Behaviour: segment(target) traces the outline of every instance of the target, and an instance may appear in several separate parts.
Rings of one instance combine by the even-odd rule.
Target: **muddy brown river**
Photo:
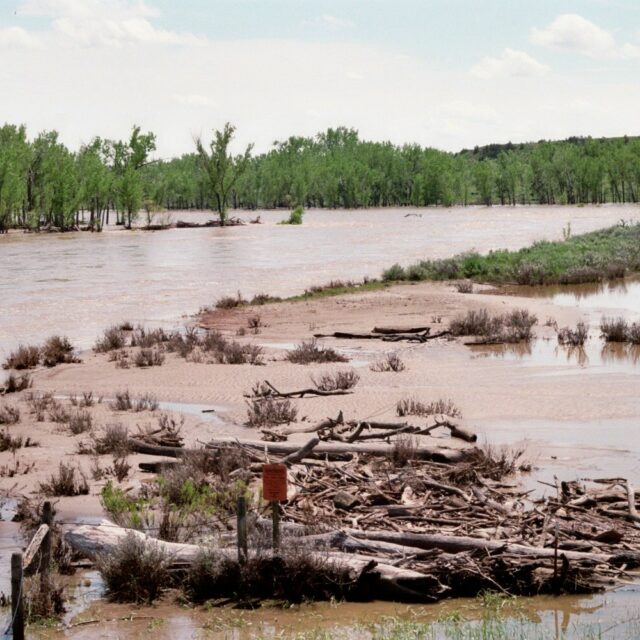
[[[0,357],[19,342],[39,341],[54,332],[68,334],[80,347],[88,347],[103,327],[120,320],[178,325],[183,314],[191,314],[222,296],[240,291],[247,296],[262,292],[284,296],[302,292],[308,286],[339,278],[378,277],[383,269],[397,261],[405,265],[421,258],[439,258],[474,249],[484,252],[496,248],[519,248],[539,239],[559,239],[569,223],[574,234],[640,217],[640,208],[631,204],[576,207],[461,207],[424,209],[312,210],[306,213],[302,226],[276,225],[287,213],[274,211],[238,214],[248,219],[260,214],[264,224],[225,228],[177,229],[157,232],[129,231],[113,228],[100,234],[80,233],[58,234],[9,234],[0,238]],[[173,212],[172,220],[204,221],[212,217],[210,213]]]

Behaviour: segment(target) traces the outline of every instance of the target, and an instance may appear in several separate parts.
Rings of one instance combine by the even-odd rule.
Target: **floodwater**
[[[632,204],[578,207],[463,207],[423,209],[374,209],[351,211],[310,210],[301,226],[281,226],[276,223],[286,217],[286,211],[239,213],[246,218],[259,214],[265,224],[225,228],[175,229],[157,232],[129,231],[113,228],[100,234],[80,233],[58,234],[9,234],[0,238],[0,356],[19,342],[38,342],[54,332],[66,334],[80,347],[88,347],[105,326],[123,320],[153,324],[180,325],[182,314],[191,313],[221,297],[241,291],[246,297],[263,291],[276,295],[289,295],[302,292],[306,287],[336,279],[375,277],[396,261],[405,265],[421,258],[446,257],[462,251],[521,247],[536,240],[562,238],[562,230],[570,223],[574,234],[614,224],[621,219],[639,219],[640,209]],[[205,221],[211,217],[210,213],[174,212],[172,218]]]

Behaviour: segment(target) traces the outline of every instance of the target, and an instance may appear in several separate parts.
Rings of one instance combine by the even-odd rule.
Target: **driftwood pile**
[[[533,499],[517,481],[516,473],[524,469],[517,455],[487,453],[464,440],[458,448],[423,444],[430,437],[397,435],[404,426],[394,430],[371,423],[348,423],[340,417],[315,426],[313,437],[305,443],[219,440],[208,443],[203,451],[218,459],[237,447],[250,462],[231,472],[231,479],[243,478],[258,495],[262,463],[282,461],[288,466],[289,497],[281,506],[282,549],[301,549],[315,559],[348,572],[359,589],[357,595],[413,602],[429,602],[447,597],[471,596],[487,589],[515,596],[542,593],[590,593],[618,584],[640,565],[640,524],[633,487],[622,479],[593,480],[587,483],[558,483],[551,498]],[[127,532],[111,524],[94,526],[85,525],[68,532],[67,540],[73,548],[90,557],[113,549]],[[131,438],[129,447],[136,452],[175,458],[172,466],[187,464],[189,449],[150,444]],[[194,561],[202,548],[192,544],[163,543],[181,567]],[[236,556],[233,516],[213,552],[231,562]],[[266,506],[257,506],[251,521],[253,530],[268,538],[271,525]],[[452,420],[438,415],[426,421],[434,428],[456,426]],[[358,437],[376,433],[379,441],[354,442],[349,440],[359,429]],[[145,468],[162,472],[162,464],[145,463]]]

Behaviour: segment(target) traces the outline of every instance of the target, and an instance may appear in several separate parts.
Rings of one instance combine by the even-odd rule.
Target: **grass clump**
[[[249,304],[255,306],[259,306],[272,303],[279,302],[283,299],[277,296],[273,296],[269,294],[263,293],[258,293],[250,300]]]
[[[17,407],[10,405],[2,405],[0,408],[0,425],[12,425],[18,423],[20,420],[20,411]]]
[[[627,338],[630,343],[634,345],[640,345],[640,322],[633,322],[629,327],[627,333]]]
[[[130,392],[127,390],[116,392],[114,400],[109,404],[113,411],[132,411],[139,412],[148,410],[149,411],[155,411],[159,405],[157,398],[151,394],[145,394],[136,399],[132,398]]]
[[[217,301],[215,305],[216,309],[231,309],[246,305],[248,301],[242,297],[242,295],[239,290],[235,296],[224,296]]]
[[[397,353],[389,353],[370,364],[370,370],[374,372],[399,372],[405,370],[406,366],[400,357]]]
[[[70,464],[60,462],[57,474],[52,474],[48,481],[41,482],[39,486],[40,492],[47,496],[68,496],[87,495],[89,492],[89,486],[85,474],[78,468]]]
[[[467,280],[461,281],[456,283],[455,286],[458,293],[468,294],[473,293],[473,285],[472,281]]]
[[[291,423],[295,421],[298,412],[297,409],[288,398],[279,398],[267,397],[265,398],[257,398],[248,403],[247,419],[246,424],[251,427],[265,427]]]
[[[47,367],[53,367],[58,364],[69,363],[76,363],[80,361],[76,356],[72,345],[67,337],[55,335],[47,339],[40,352],[43,365]]]
[[[309,341],[304,341],[295,348],[287,353],[286,359],[292,363],[301,364],[317,363],[340,362],[348,362],[348,358],[330,347],[325,347],[319,344],[315,338]]]
[[[321,375],[317,378],[311,377],[314,386],[321,391],[345,391],[354,388],[360,380],[359,374],[353,369],[343,371],[339,371],[334,373],[326,373]]]
[[[130,339],[130,347],[150,348],[170,342],[172,338],[172,334],[166,332],[161,328],[149,330],[139,325],[131,334]]]
[[[40,347],[33,345],[19,345],[15,351],[11,352],[3,365],[3,369],[8,369],[21,370],[34,368],[40,363]]]
[[[107,353],[111,351],[122,349],[126,346],[127,340],[127,333],[118,326],[112,326],[104,330],[103,334],[96,342],[93,348],[96,353]]]
[[[157,348],[142,348],[135,354],[134,361],[135,365],[140,368],[146,368],[156,366],[161,366],[165,360],[165,355]]]
[[[93,419],[91,415],[88,411],[79,409],[74,413],[70,415],[67,424],[69,431],[74,435],[79,435],[91,430],[93,423]]]
[[[629,328],[626,320],[622,317],[613,318],[603,317],[601,321],[600,328],[602,336],[607,342],[626,342]]]
[[[583,346],[588,338],[589,328],[584,322],[578,322],[575,329],[568,327],[564,327],[558,330],[557,337],[558,343],[562,345],[574,347]]]
[[[39,442],[33,441],[28,437],[26,438],[19,436],[12,436],[6,431],[0,431],[0,452],[8,451],[15,453],[19,448],[39,446]]]
[[[150,603],[157,599],[165,589],[171,585],[170,558],[156,542],[145,540],[133,532],[129,532],[110,553],[97,556],[97,567],[103,578],[109,599],[121,602]]]
[[[396,406],[396,412],[399,417],[412,415],[419,416],[444,415],[455,418],[460,418],[462,414],[459,408],[449,399],[439,399],[426,404],[413,398],[406,398],[399,401]]]
[[[12,373],[7,376],[3,387],[0,387],[0,394],[7,394],[20,392],[29,388],[32,386],[32,377],[27,373],[25,373],[18,375]]]
[[[568,284],[600,281],[604,279],[621,277],[628,271],[640,271],[640,224],[629,224],[625,223],[585,234],[567,236],[561,241],[542,241],[517,251],[499,250],[483,255],[476,253],[464,253],[449,259],[421,261],[406,268],[396,264],[383,272],[383,281],[428,280],[454,280],[467,279],[476,281],[498,283],[516,283],[526,285],[551,284]]]
[[[451,321],[449,329],[453,336],[481,336],[484,342],[505,343],[512,343],[531,340],[533,336],[532,328],[537,322],[537,317],[525,309],[515,309],[503,315],[491,316],[487,309],[470,310],[464,315],[458,316]]]
[[[129,452],[129,436],[127,428],[120,423],[106,425],[102,433],[95,438],[95,452],[100,455],[107,454],[124,455]]]

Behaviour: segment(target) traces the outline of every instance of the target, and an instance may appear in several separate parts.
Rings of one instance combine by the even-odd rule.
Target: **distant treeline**
[[[194,152],[171,160],[149,160],[155,148],[155,136],[134,127],[130,140],[116,141],[97,138],[74,153],[61,143],[56,132],[45,132],[30,140],[24,127],[6,125],[0,129],[0,228],[53,226],[66,229],[80,223],[79,211],[94,230],[111,221],[129,226],[140,210],[210,208],[223,213],[227,206],[252,209],[297,206],[335,208],[486,204],[560,204],[637,202],[640,197],[640,138],[571,138],[564,141],[493,145],[451,153],[421,146],[362,141],[355,130],[343,128],[330,129],[312,138],[292,137],[263,154],[252,155],[249,148],[241,157],[228,155],[227,146],[234,133],[232,126],[217,134],[209,154],[199,142]]]

